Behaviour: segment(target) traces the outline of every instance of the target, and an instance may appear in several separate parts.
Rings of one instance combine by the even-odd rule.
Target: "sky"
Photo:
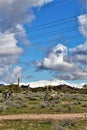
[[[56,80],[66,83],[78,84],[87,83],[87,11],[86,7],[87,0],[0,0],[0,82],[8,83],[12,83],[17,82],[17,79],[20,78],[21,82],[25,82],[44,81],[51,81]]]

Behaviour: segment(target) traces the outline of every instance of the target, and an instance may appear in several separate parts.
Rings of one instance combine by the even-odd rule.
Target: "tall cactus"
[[[20,86],[20,78],[18,76],[18,86]]]

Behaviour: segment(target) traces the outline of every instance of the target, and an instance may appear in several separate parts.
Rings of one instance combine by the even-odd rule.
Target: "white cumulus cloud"
[[[5,77],[6,78],[2,80],[7,83],[12,83],[16,82],[17,84],[18,78],[21,78],[22,76],[22,68],[19,66],[15,66],[17,67],[11,68],[10,69],[7,73],[3,78]]]
[[[54,75],[57,78],[64,80],[70,80],[83,79],[87,79],[87,41],[85,41],[85,43],[79,45],[72,48],[68,48],[62,44],[58,44],[51,49],[48,54],[44,59],[40,61],[36,61],[36,66],[37,70],[43,70],[47,69],[48,70],[52,70],[54,73],[53,77]],[[85,14],[80,16],[79,15],[78,20],[80,25],[79,28],[84,37],[86,37],[87,35],[87,15]]]
[[[36,8],[39,7],[39,8],[45,4],[49,3],[50,2],[54,0],[0,0],[0,79],[7,82],[16,82],[16,78],[21,76],[22,68],[14,65],[17,64],[19,60],[20,55],[23,54],[24,50],[23,50],[20,44],[19,44],[20,46],[18,46],[18,43],[23,43],[27,45],[30,45],[30,42],[27,36],[26,31],[23,25],[27,23],[30,23],[34,18],[35,20],[35,14],[34,16],[32,7]]]
[[[87,14],[83,14],[83,15],[78,16],[78,19],[80,26],[79,28],[82,34],[86,37],[87,37]]]

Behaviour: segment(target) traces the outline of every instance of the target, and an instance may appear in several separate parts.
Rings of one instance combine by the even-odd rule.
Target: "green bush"
[[[14,92],[18,93],[22,91],[22,88],[17,85],[19,84],[12,84],[8,85],[8,87],[9,89],[14,91]]]

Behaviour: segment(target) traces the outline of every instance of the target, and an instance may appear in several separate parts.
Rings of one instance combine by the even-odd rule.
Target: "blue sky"
[[[1,82],[5,82],[10,83],[16,82],[19,76],[22,82],[28,82],[42,80],[46,80],[55,79],[62,80],[66,81],[70,83],[78,83],[87,82],[87,57],[86,53],[87,49],[87,39],[86,41],[87,33],[87,15],[86,4],[87,0],[32,0],[11,0],[13,1],[7,0],[1,0],[0,3],[0,46],[1,50],[0,55],[0,78]]]

